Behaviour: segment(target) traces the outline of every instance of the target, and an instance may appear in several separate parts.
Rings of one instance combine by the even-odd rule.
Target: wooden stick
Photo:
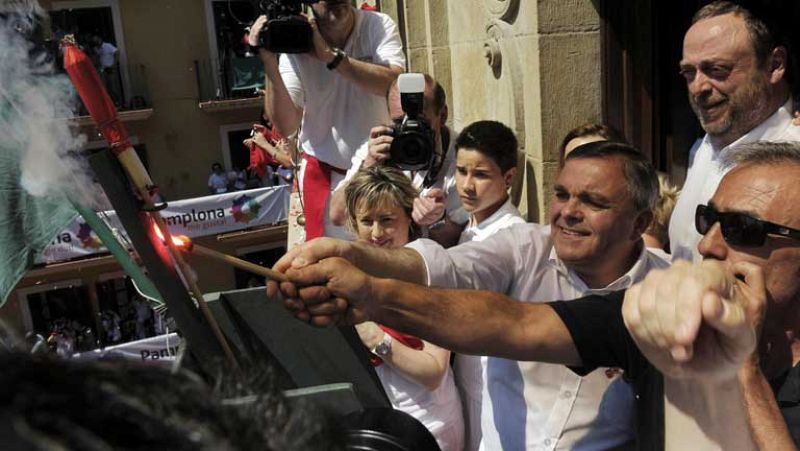
[[[279,272],[263,266],[258,265],[236,257],[202,246],[193,243],[188,251],[227,263],[244,270],[279,282],[283,282],[288,280],[285,274]]]

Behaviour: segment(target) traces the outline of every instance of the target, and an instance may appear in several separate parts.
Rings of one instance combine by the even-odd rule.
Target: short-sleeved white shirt
[[[95,51],[98,56],[99,63],[102,68],[111,68],[114,64],[114,56],[118,49],[113,45],[107,42],[103,42],[101,45],[95,48]]]
[[[412,178],[412,185],[420,191],[420,196],[424,196],[434,188],[440,189],[445,194],[445,211],[449,221],[459,224],[466,224],[469,219],[469,214],[464,210],[457,190],[455,178],[456,164],[455,135],[451,134],[445,156],[435,181],[428,187],[422,186],[429,171],[405,171],[406,175]],[[350,168],[342,181],[337,185],[336,189],[342,189],[346,184],[360,169],[368,154],[368,142],[358,149],[352,160]]]
[[[414,417],[430,430],[436,439],[442,451],[463,451],[464,431],[461,405],[458,393],[454,384],[453,374],[448,364],[441,384],[436,389],[431,390],[407,378],[401,373],[386,363],[375,368],[376,372],[387,395],[393,407]]]
[[[280,74],[294,103],[304,109],[299,139],[301,148],[321,161],[344,170],[348,169],[355,151],[368,139],[370,130],[374,125],[390,123],[385,96],[371,94],[334,71],[327,70],[326,65],[307,54],[281,54],[279,64]],[[342,50],[352,59],[381,65],[405,67],[405,58],[397,27],[390,17],[381,13],[354,9],[356,21],[353,31]]]
[[[225,174],[219,174],[212,172],[209,177],[207,185],[216,193],[222,193],[227,192],[227,178]]]
[[[686,180],[679,196],[670,221],[669,231],[672,260],[681,259],[698,261],[702,258],[696,248],[702,236],[695,229],[695,213],[697,205],[706,204],[713,196],[722,178],[731,169],[724,166],[724,159],[730,154],[735,152],[738,145],[760,141],[800,141],[800,127],[792,125],[792,100],[790,99],[765,121],[729,145],[721,149],[714,148],[708,135],[697,141],[690,152],[689,165]]]
[[[588,450],[613,448],[634,439],[634,400],[631,388],[618,377],[610,378],[601,369],[581,378],[565,366],[533,362],[520,362],[490,357],[487,363],[485,384],[489,395],[482,398],[482,450],[533,449],[552,450],[583,449]],[[643,246],[638,259],[624,275],[602,289],[591,289],[556,256],[547,226],[536,224],[517,224],[499,231],[483,241],[465,243],[446,250],[431,240],[418,240],[406,245],[420,253],[425,263],[429,284],[433,286],[492,290],[526,302],[538,302],[575,299],[582,296],[624,289],[643,278],[651,269],[666,267],[667,263],[651,253]]]

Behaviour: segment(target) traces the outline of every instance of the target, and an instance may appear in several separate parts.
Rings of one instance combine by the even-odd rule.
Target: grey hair
[[[625,144],[606,141],[600,141],[581,145],[566,156],[565,161],[582,158],[618,158],[622,160],[623,166],[623,171],[626,181],[628,192],[636,212],[651,211],[656,207],[659,196],[659,184],[656,171],[652,165],[635,147]]]
[[[735,147],[734,152],[730,153],[723,158],[723,165],[727,168],[746,165],[776,165],[789,163],[791,164],[800,165],[800,143],[796,142],[778,142],[759,141],[751,143],[743,144]]]

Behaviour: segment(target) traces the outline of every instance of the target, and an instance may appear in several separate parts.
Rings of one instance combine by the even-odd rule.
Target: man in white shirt
[[[262,47],[259,52],[264,64],[266,83],[265,105],[267,114],[282,136],[291,136],[299,129],[299,146],[305,154],[299,173],[300,190],[304,201],[307,240],[320,236],[350,236],[340,227],[334,227],[328,219],[327,202],[330,191],[344,176],[356,151],[368,138],[370,129],[375,123],[388,121],[385,96],[390,84],[405,68],[405,59],[398,30],[391,18],[385,14],[355,9],[347,0],[322,0],[311,5],[313,16],[309,18],[313,32],[313,49],[305,54],[285,54],[280,57]],[[262,15],[254,24],[249,35],[250,45],[257,46],[259,33],[266,24],[266,18]]]
[[[407,173],[416,188],[420,190],[420,196],[415,200],[412,218],[428,237],[447,247],[456,244],[463,229],[469,218],[468,214],[462,207],[455,180],[456,165],[455,136],[446,125],[448,114],[445,91],[439,83],[426,73],[422,117],[427,121],[434,133],[436,160],[431,168]],[[330,217],[333,224],[343,226],[346,216],[344,194],[346,184],[360,169],[386,163],[390,156],[390,146],[394,139],[391,135],[392,129],[387,125],[379,125],[371,129],[368,142],[358,150],[353,158],[351,167],[332,195],[330,205]],[[399,124],[405,115],[401,103],[401,97],[397,82],[393,82],[387,94],[388,112],[392,121]]]
[[[103,80],[109,95],[116,104],[119,105],[120,99],[118,85],[119,82],[117,69],[118,55],[118,49],[110,43],[105,41],[98,35],[94,35],[91,40],[93,47],[93,51],[97,60],[96,62],[99,74]]]
[[[640,280],[652,269],[667,266],[664,261],[647,251],[640,236],[652,219],[651,210],[658,196],[658,184],[654,168],[635,149],[620,143],[599,142],[576,150],[570,154],[556,182],[550,216],[550,230],[539,224],[520,224],[498,231],[485,241],[465,243],[447,250],[426,239],[414,242],[405,249],[392,252],[334,240],[318,240],[293,250],[278,262],[275,268],[284,272],[291,264],[312,263],[328,256],[343,256],[374,276],[395,278],[442,287],[483,289],[502,293],[521,301],[569,299],[623,289]],[[490,395],[483,399],[482,449],[503,450],[532,449],[608,449],[634,441],[633,394],[618,378],[599,370],[581,378],[563,366],[492,358],[488,364],[486,385]]]
[[[220,163],[212,163],[212,171],[210,175],[208,180],[207,185],[211,194],[219,194],[227,192],[228,181]]]
[[[757,141],[800,141],[800,128],[792,126],[792,102],[787,74],[788,54],[766,23],[743,7],[727,1],[716,1],[698,10],[685,36],[680,70],[687,83],[690,103],[707,135],[693,146],[690,153],[687,177],[670,222],[669,233],[672,258],[700,260],[697,245],[701,238],[694,228],[694,218],[697,205],[706,203],[712,196],[727,170],[721,162],[729,154],[736,151],[736,146]]]

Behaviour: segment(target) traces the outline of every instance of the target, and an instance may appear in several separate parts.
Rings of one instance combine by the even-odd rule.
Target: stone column
[[[532,221],[546,221],[551,189],[557,170],[558,146],[566,131],[584,122],[600,120],[601,110],[600,31],[598,14],[590,0],[459,0],[447,2],[447,22],[452,80],[450,95],[451,115],[455,128],[459,129],[476,120],[492,119],[502,121],[516,131],[523,156],[520,182],[513,192],[521,210]],[[424,54],[426,39],[433,34],[433,29],[426,35],[420,20],[408,14],[408,45],[412,61],[425,59],[415,55],[423,54],[438,57],[434,47]],[[432,15],[428,14],[427,23],[433,24]],[[429,2],[417,0],[420,4]]]

